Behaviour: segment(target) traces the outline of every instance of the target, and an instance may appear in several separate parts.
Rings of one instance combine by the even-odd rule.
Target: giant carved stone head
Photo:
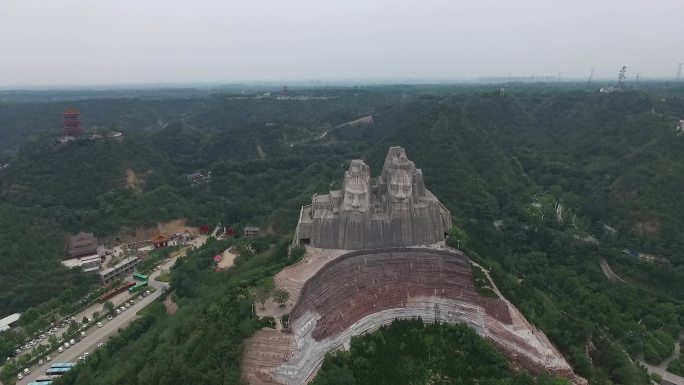
[[[389,174],[388,193],[391,202],[394,203],[407,204],[410,200],[413,194],[412,187],[412,177],[408,170],[400,168],[394,170]]]
[[[346,211],[367,212],[370,205],[370,174],[369,167],[361,160],[352,160],[349,169],[345,174],[344,180],[343,193],[342,210]]]
[[[413,177],[416,171],[415,165],[407,157],[403,148],[399,147],[391,147],[385,160],[381,177],[381,183],[385,185],[388,198],[390,203],[403,205],[409,203],[412,199],[414,194],[413,187],[414,182]]]

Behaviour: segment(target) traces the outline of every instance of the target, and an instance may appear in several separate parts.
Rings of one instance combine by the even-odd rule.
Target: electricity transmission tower
[[[593,78],[594,72],[594,67],[592,67],[588,78],[587,83],[588,85],[591,84]]]
[[[681,80],[682,68],[682,67],[684,64],[684,63],[677,63],[678,65],[678,70],[676,76],[676,81],[677,81]]]
[[[625,66],[623,66],[619,72],[618,81],[619,85],[623,85],[626,77],[626,73],[627,67]]]

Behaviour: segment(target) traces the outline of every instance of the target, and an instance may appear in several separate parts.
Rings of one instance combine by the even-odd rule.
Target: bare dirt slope
[[[185,232],[197,235],[199,233],[197,228],[185,225],[188,219],[184,218],[177,219],[165,222],[159,222],[156,226],[148,227],[139,227],[134,229],[128,228],[124,228],[115,235],[108,237],[104,239],[105,242],[112,241],[118,237],[123,242],[130,242],[141,241],[150,239],[154,235],[159,233],[166,234],[173,234],[181,232]]]

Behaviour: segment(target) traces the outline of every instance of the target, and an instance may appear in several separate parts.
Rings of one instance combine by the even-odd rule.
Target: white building
[[[100,255],[96,254],[62,261],[62,264],[66,267],[70,269],[78,268],[85,272],[92,272],[100,270],[102,261]]]
[[[0,319],[0,332],[6,331],[11,329],[12,327],[16,325],[16,324],[20,318],[21,314],[19,313],[15,313],[4,318]]]
[[[136,256],[132,256],[124,259],[112,267],[101,271],[99,273],[102,284],[105,285],[117,280],[132,272],[137,264],[142,261]]]

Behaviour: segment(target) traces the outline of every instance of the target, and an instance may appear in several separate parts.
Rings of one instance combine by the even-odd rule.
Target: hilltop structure
[[[80,116],[80,112],[76,109],[72,107],[69,107],[64,110],[63,115],[63,127],[64,137],[78,137],[82,135],[84,131],[81,125]]]
[[[293,243],[307,246],[303,259],[279,272],[274,278],[276,288],[287,292],[290,300],[283,306],[268,302],[257,314],[276,318],[276,324],[288,329],[286,334],[266,327],[246,341],[241,366],[243,379],[251,385],[303,385],[310,381],[328,353],[348,347],[352,337],[371,332],[397,319],[419,317],[426,322],[464,323],[495,344],[514,364],[537,373],[541,372],[563,377],[575,385],[587,385],[586,379],[577,376],[558,350],[541,331],[535,328],[500,292],[485,270],[459,251],[447,247],[443,241],[451,225],[450,213],[425,186],[422,173],[407,157],[403,147],[390,147],[377,182],[372,185],[369,167],[362,160],[353,160],[345,175],[342,189],[314,196],[311,204],[302,207]],[[483,294],[475,285],[472,269],[481,269],[492,292],[491,296]],[[289,312],[286,327],[281,317]]]
[[[342,190],[331,191],[327,194],[318,194],[313,196],[311,205],[302,206],[294,240],[295,244],[309,245],[320,248],[355,250],[430,244],[443,240],[451,226],[450,213],[425,186],[422,172],[407,157],[403,147],[390,147],[381,174],[376,183],[371,185],[370,168],[361,160],[352,160],[348,170],[345,174]]]

